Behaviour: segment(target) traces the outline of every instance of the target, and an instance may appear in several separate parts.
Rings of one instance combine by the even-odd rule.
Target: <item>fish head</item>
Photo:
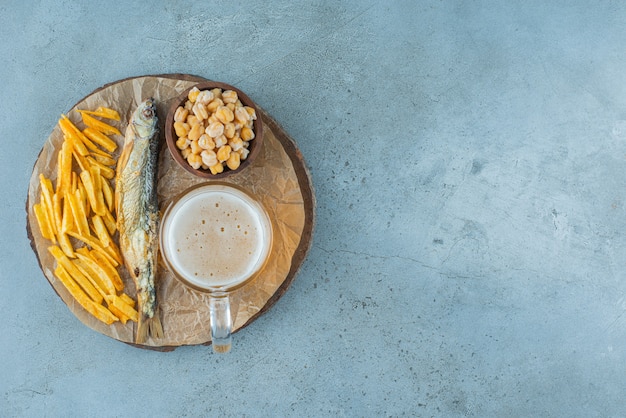
[[[138,137],[143,138],[148,138],[152,136],[157,128],[158,120],[155,102],[153,98],[149,98],[140,103],[136,109],[131,119],[133,127]]]

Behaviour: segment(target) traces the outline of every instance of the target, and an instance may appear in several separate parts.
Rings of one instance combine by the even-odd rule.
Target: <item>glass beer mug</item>
[[[272,246],[272,224],[266,211],[258,200],[241,187],[221,182],[211,182],[194,186],[182,193],[171,202],[163,214],[160,227],[160,247],[162,256],[170,271],[184,284],[198,291],[208,293],[209,299],[211,335],[213,350],[217,353],[229,352],[232,344],[232,323],[230,307],[230,294],[235,290],[251,282],[260,272],[268,259]]]

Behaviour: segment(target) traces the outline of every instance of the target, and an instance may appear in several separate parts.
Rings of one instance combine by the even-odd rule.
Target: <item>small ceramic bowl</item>
[[[168,148],[170,153],[176,162],[183,168],[190,173],[197,176],[208,179],[221,179],[233,174],[240,172],[250,165],[259,153],[263,144],[263,124],[259,110],[255,103],[243,92],[235,87],[221,82],[207,81],[192,86],[184,91],[175,99],[171,103],[165,122],[165,135]],[[176,145],[178,138],[174,126],[174,116],[176,111],[179,106],[184,106],[188,99],[188,93],[195,87],[201,91],[219,88],[223,91],[231,90],[236,92],[239,99],[244,106],[248,106],[254,109],[256,114],[256,120],[254,120],[252,129],[255,136],[249,142],[247,159],[241,161],[238,169],[232,170],[224,164],[224,171],[215,175],[208,169],[201,168],[197,169],[193,168],[183,156],[180,149]]]

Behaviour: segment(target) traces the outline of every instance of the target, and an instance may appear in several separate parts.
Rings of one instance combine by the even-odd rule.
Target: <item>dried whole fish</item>
[[[120,247],[126,268],[136,284],[139,316],[135,338],[136,343],[144,343],[149,337],[158,338],[163,336],[163,330],[159,316],[155,283],[157,269],[158,235],[157,171],[157,164],[159,148],[158,121],[154,99],[147,99],[138,106],[132,116],[125,133],[125,142],[118,162],[116,178],[116,201],[117,221],[120,239]]]

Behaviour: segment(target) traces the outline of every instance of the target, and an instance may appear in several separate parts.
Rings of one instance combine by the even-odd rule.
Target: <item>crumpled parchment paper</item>
[[[304,200],[292,162],[283,146],[268,126],[264,123],[264,146],[257,158],[246,170],[221,180],[239,185],[251,191],[265,206],[273,222],[274,234],[273,251],[263,271],[256,280],[231,294],[231,308],[233,320],[233,331],[239,329],[258,313],[279,288],[289,273],[294,253],[300,243],[305,221]],[[150,338],[144,345],[150,347],[174,347],[184,345],[204,344],[210,341],[208,296],[183,285],[171,274],[160,259],[157,278],[158,298],[165,337],[157,340]],[[134,343],[134,323],[106,325],[97,320],[78,305],[53,273],[56,262],[47,249],[52,243],[41,236],[32,208],[39,200],[40,191],[38,177],[41,172],[56,184],[56,168],[57,156],[63,137],[57,125],[45,143],[35,164],[29,186],[27,212],[32,238],[33,248],[37,254],[43,273],[68,307],[81,322],[100,333],[123,342]],[[112,83],[92,93],[64,114],[81,127],[79,116],[75,109],[94,109],[102,105],[118,110],[122,119],[116,126],[123,132],[132,113],[139,103],[149,97],[155,98],[162,132],[167,110],[172,99],[197,82],[158,76],[145,76]],[[159,160],[158,189],[159,205],[162,212],[173,197],[193,185],[207,181],[193,176],[178,166],[169,153],[162,134],[162,144]],[[125,284],[125,292],[134,297],[135,287],[124,267],[118,267]],[[123,136],[114,136],[121,148]]]

